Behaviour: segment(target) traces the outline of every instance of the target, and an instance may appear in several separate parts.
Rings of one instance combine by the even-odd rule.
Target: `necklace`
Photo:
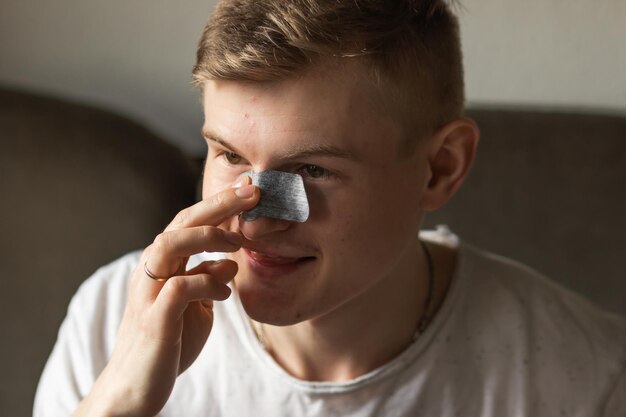
[[[413,337],[414,342],[427,328],[432,318],[432,307],[434,291],[435,272],[433,259],[430,251],[424,241],[420,240],[420,243],[424,251],[426,257],[428,273],[428,285],[426,297],[424,301],[422,316],[421,317],[418,324],[417,329]],[[251,321],[253,330],[262,347],[267,351],[268,350],[268,346],[263,325],[264,324]]]

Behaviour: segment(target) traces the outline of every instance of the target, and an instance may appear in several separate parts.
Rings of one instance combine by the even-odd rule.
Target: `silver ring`
[[[159,282],[163,282],[169,279],[171,277],[162,278],[164,277],[159,277],[152,273],[149,269],[147,265],[147,261],[148,263],[147,259],[146,262],[144,264],[144,271],[147,276],[153,280]]]

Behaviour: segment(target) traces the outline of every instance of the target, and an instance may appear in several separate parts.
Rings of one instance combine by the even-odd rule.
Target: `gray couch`
[[[3,334],[0,346],[0,416],[29,416],[37,380],[54,341],[69,299],[79,285],[94,269],[128,251],[146,246],[179,209],[195,202],[201,164],[140,126],[120,116],[85,106],[0,88],[0,228],[1,277],[0,306]],[[477,160],[465,185],[447,207],[427,218],[427,225],[447,223],[465,241],[522,260],[606,308],[625,315],[626,227],[626,117],[515,109],[474,109],[468,113],[481,125],[482,137]]]

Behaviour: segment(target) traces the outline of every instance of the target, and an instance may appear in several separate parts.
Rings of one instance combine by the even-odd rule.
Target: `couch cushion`
[[[626,314],[626,255],[626,191],[626,117],[558,111],[534,111],[527,109],[487,109],[474,108],[467,113],[480,124],[481,138],[476,161],[465,184],[444,209],[428,216],[427,225],[446,223],[466,241],[525,262],[565,285],[581,293],[606,309]]]
[[[30,415],[35,386],[71,297],[80,283],[98,267],[131,250],[145,247],[178,210],[194,202],[198,170],[180,151],[139,125],[119,116],[93,108],[19,92],[0,89],[0,194],[2,199],[0,218],[3,288],[0,292],[0,313],[4,335],[0,348],[2,367],[0,390],[1,415]]]

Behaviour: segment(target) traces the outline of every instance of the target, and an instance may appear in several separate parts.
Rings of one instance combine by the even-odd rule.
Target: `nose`
[[[243,218],[239,217],[239,228],[244,237],[249,240],[259,240],[272,235],[273,234],[285,231],[290,228],[293,222],[282,219],[276,219],[265,217],[260,217],[252,221],[245,221]]]

